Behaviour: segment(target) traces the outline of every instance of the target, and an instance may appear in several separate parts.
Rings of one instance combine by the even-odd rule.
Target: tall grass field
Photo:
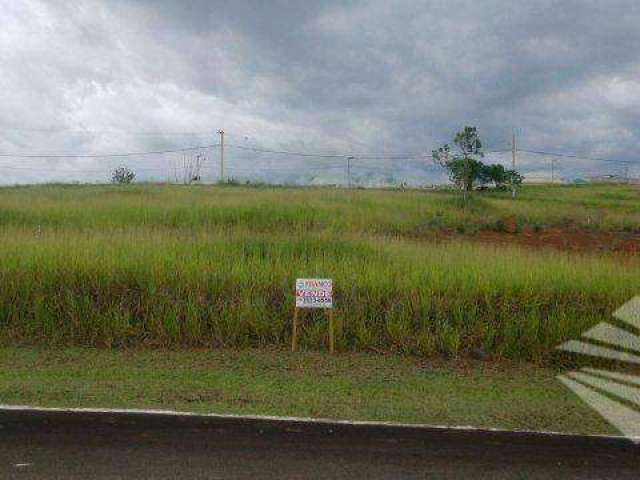
[[[388,351],[424,356],[509,358],[548,361],[561,341],[578,337],[587,327],[607,319],[616,308],[640,292],[640,258],[619,253],[575,252],[485,244],[473,241],[474,231],[500,231],[506,220],[540,229],[569,225],[587,231],[640,232],[640,191],[633,186],[526,187],[515,201],[506,193],[476,194],[469,205],[464,206],[453,192],[141,185],[136,186],[44,186],[0,189],[0,340],[4,343],[117,347],[254,347],[289,344],[294,300],[294,282],[297,277],[334,278],[339,349]],[[306,314],[300,343],[303,348],[323,349],[327,335],[326,320],[320,312]],[[455,240],[439,240],[438,232],[457,231]]]

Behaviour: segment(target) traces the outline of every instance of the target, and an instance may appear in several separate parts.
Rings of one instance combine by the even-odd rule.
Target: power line
[[[430,153],[401,153],[381,154],[369,153],[357,154],[353,153],[335,154],[318,153],[272,149],[233,144],[225,144],[230,148],[261,153],[276,154],[290,156],[325,158],[344,158],[353,157],[360,160],[393,160],[422,159],[430,157]],[[0,153],[0,157],[33,158],[98,158],[155,155],[170,153],[177,153],[205,148],[218,147],[220,143],[207,145],[155,151],[114,153],[104,154],[38,154],[16,153]],[[5,130],[25,131],[47,133],[73,133],[90,135],[95,134],[140,135],[210,135],[214,131],[174,132],[150,131],[121,131],[99,130],[80,130],[76,131],[63,129],[46,129],[11,127],[1,127]],[[484,153],[500,153],[508,150],[489,150]]]
[[[598,162],[620,163],[627,164],[640,164],[640,162],[634,161],[613,159],[597,158],[590,157],[586,156],[581,156],[573,154],[566,154],[550,152],[531,150],[519,149],[520,152],[524,152],[532,154],[551,156],[564,158],[568,158],[591,161]]]
[[[386,155],[368,154],[356,154],[352,153],[336,154],[315,153],[284,150],[276,150],[254,147],[245,146],[234,144],[225,144],[226,147],[259,153],[265,153],[292,156],[320,158],[346,159],[352,157],[356,160],[395,160],[422,159],[431,157],[431,153],[406,153]],[[485,153],[494,153],[502,150],[491,151]]]
[[[227,170],[238,171],[256,172],[260,171],[273,172],[294,173],[310,171],[318,171],[338,169],[344,169],[344,165],[326,165],[328,166],[316,167],[307,167],[299,168],[301,167],[283,168],[261,167],[257,168],[241,167],[228,167]]]
[[[155,151],[132,152],[101,154],[32,154],[10,153],[0,153],[0,157],[27,158],[116,158],[138,156],[159,155],[173,153],[177,153],[200,150],[219,146],[219,143],[199,146],[187,147],[176,149],[161,150]]]
[[[269,172],[278,172],[283,173],[290,172],[294,173],[298,172],[317,171],[336,169],[342,169],[343,165],[329,165],[321,167],[285,168],[278,168],[264,167],[254,168],[232,167],[227,167],[228,170],[236,171],[255,172],[255,173],[264,171]],[[107,173],[111,170],[83,169],[56,169],[44,167],[45,168],[35,167],[27,167],[11,165],[0,165],[1,170],[33,171],[44,172],[77,173]],[[171,169],[168,167],[158,167],[156,168],[135,168],[136,172],[155,171],[166,171]]]
[[[505,148],[503,149],[486,150],[482,153],[488,154],[493,153],[503,153],[510,152],[513,150],[510,148]]]
[[[55,134],[82,135],[90,136],[95,135],[127,135],[132,136],[136,135],[145,136],[192,136],[197,135],[208,136],[216,132],[214,129],[206,131],[171,131],[151,130],[147,131],[113,130],[76,130],[61,128],[34,128],[12,127],[7,127],[1,126],[0,130],[5,131],[12,131],[36,133]]]
[[[328,158],[344,158],[353,157],[357,160],[395,160],[418,159],[423,159],[431,157],[431,153],[398,153],[382,155],[374,154],[358,154],[354,153],[334,154],[315,153],[283,150],[276,150],[254,147],[245,146],[234,144],[226,144],[227,147],[260,153],[266,153],[305,157]],[[487,150],[483,153],[500,153],[510,151],[510,149]]]
[[[26,167],[10,165],[0,165],[0,169],[5,170],[23,170],[28,171],[49,172],[72,173],[102,173],[109,172],[109,170],[81,169],[55,169],[44,167],[45,168],[35,167]],[[167,170],[166,166],[165,168],[156,167],[158,168],[136,168],[136,171],[165,171]]]
[[[265,153],[291,156],[325,158],[344,158],[353,157],[358,160],[393,160],[422,159],[430,157],[430,153],[406,153],[374,154],[368,153],[358,154],[354,153],[332,154],[270,149],[234,144],[226,144],[231,148],[259,153]],[[212,135],[215,130],[189,131],[178,132],[174,131],[157,131],[149,130],[145,131],[103,130],[74,130],[63,128],[45,128],[7,127],[3,126],[1,130],[61,134],[96,135],[101,134],[155,136],[169,136],[174,135],[179,136]],[[0,153],[0,157],[33,158],[115,158],[150,155],[158,155],[183,152],[200,149],[220,146],[220,143],[207,145],[155,151],[114,153],[104,154],[34,154],[12,153]],[[542,155],[548,155],[565,158],[580,159],[590,161],[606,162],[628,164],[635,164],[640,163],[626,160],[608,159],[535,150],[520,149],[521,152]],[[484,154],[511,152],[510,148],[485,150]],[[240,136],[232,135],[234,137],[240,138]]]
[[[381,155],[371,154],[352,155],[346,154],[332,154],[270,149],[233,144],[226,144],[229,148],[260,153],[322,159],[353,159],[348,167],[365,170],[391,171],[399,165],[386,166],[373,164],[367,165],[358,164],[359,161],[372,160],[423,160],[429,158],[431,154],[423,153],[413,153]],[[40,154],[18,153],[0,153],[0,157],[11,158],[71,159],[76,158],[120,158],[190,152],[222,146],[220,142],[206,145],[152,151],[93,154]],[[534,150],[519,149],[520,152],[533,154],[598,162],[614,163],[627,165],[636,165],[640,163],[626,160],[595,158],[583,156]],[[269,171],[320,171],[326,169],[334,169],[345,168],[344,164],[312,165],[306,165],[292,166],[291,169],[266,166],[258,168]],[[104,173],[104,170],[62,169],[40,168],[16,165],[0,165],[0,169],[11,170],[25,170],[76,173]],[[498,153],[506,153],[512,149],[501,149],[485,150],[485,154]],[[138,171],[157,171],[166,170],[165,168],[143,168]],[[259,169],[255,168],[245,170],[255,172]],[[230,170],[239,171],[239,169],[231,167]]]
[[[226,144],[227,147],[242,150],[251,151],[259,153],[267,153],[284,155],[293,156],[308,157],[323,158],[344,158],[348,155],[340,154],[322,154],[316,153],[300,152],[280,150],[275,150],[253,147],[244,146],[235,144]]]
[[[402,154],[380,155],[374,155],[370,154],[362,155],[351,155],[357,160],[397,160],[420,159],[430,158],[433,154],[421,153],[418,154]]]
[[[40,154],[14,153],[0,153],[0,157],[29,158],[114,158],[138,156],[156,155],[185,152],[217,147],[221,145],[220,143],[197,146],[185,147],[176,149],[136,152],[111,153],[99,154]],[[430,155],[424,154],[396,154],[392,156],[357,155],[341,154],[326,154],[294,151],[266,149],[264,148],[250,147],[233,144],[225,144],[226,147],[259,153],[264,153],[303,157],[320,158],[346,158],[353,155],[356,159],[369,160],[379,159],[384,160],[400,160],[420,157],[425,158]]]

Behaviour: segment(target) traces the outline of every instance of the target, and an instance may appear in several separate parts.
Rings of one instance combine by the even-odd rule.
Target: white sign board
[[[333,285],[331,279],[296,279],[296,308],[333,308]]]

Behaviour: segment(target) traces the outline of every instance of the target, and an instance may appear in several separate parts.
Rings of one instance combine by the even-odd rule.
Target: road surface
[[[453,478],[475,479],[530,478],[552,479],[587,478],[640,478],[640,447],[624,439],[590,438],[502,432],[488,432],[373,426],[359,426],[219,418],[169,416],[142,414],[0,411],[0,479],[7,479],[288,479],[368,479]]]

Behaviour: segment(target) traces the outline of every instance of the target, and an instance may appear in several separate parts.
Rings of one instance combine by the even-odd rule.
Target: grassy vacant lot
[[[285,350],[263,349],[259,350],[155,351],[113,351],[72,348],[56,350],[0,347],[0,364],[12,367],[0,369],[0,404],[10,404],[67,407],[175,409],[185,411],[393,421],[430,424],[560,431],[596,434],[616,433],[602,419],[555,379],[555,371],[546,368],[514,363],[447,363],[418,361],[407,357],[364,354],[344,354],[333,356],[318,352],[291,353]]]
[[[468,233],[484,230],[504,230],[506,220],[515,220],[519,226],[540,229],[556,226],[574,225],[588,230],[640,232],[640,187],[631,185],[525,186],[516,201],[511,201],[509,193],[485,193],[476,195],[468,208],[461,208],[459,196],[448,192],[353,190],[322,188],[280,188],[140,185],[127,187],[115,186],[45,186],[0,188],[0,227],[76,229],[120,230],[135,227],[179,229],[226,229],[243,227],[254,232],[270,232],[303,233],[309,231],[339,234],[393,235],[408,238],[421,238],[441,229],[450,229]]]
[[[570,227],[579,232],[609,232],[635,236],[640,230],[640,191],[634,186],[529,187],[513,202],[508,193],[477,195],[471,205],[463,208],[454,193],[276,188],[145,186],[122,187],[37,187],[0,189],[0,340],[49,345],[211,347],[261,347],[288,343],[295,277],[327,276],[335,279],[340,327],[339,346],[342,350],[403,352],[426,357],[485,357],[550,361],[557,343],[577,336],[590,325],[608,318],[613,310],[640,291],[639,257],[621,253],[552,251],[468,242],[474,233],[485,231],[503,232],[509,224],[535,231]],[[325,341],[325,323],[310,317],[302,339],[303,348],[318,349]],[[443,241],[441,232],[457,232],[455,240]]]

